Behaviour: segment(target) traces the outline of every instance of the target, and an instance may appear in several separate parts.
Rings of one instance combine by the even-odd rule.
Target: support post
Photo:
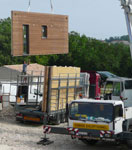
[[[43,95],[42,109],[43,110],[41,111],[46,113],[47,109],[47,105],[48,91],[48,81],[49,71],[49,67],[47,66],[45,67],[44,78],[44,82]]]

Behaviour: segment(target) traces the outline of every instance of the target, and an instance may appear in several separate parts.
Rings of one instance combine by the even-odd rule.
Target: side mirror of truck
[[[123,101],[128,99],[121,96],[120,95],[120,99]]]
[[[39,93],[39,96],[42,97],[44,95],[41,93]]]
[[[37,95],[38,95],[38,93],[37,89],[34,89],[34,94]]]

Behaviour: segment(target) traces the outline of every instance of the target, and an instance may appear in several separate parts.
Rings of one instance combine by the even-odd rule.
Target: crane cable
[[[53,5],[52,0],[50,0],[51,12],[51,13],[55,12],[53,10]]]
[[[52,0],[50,0],[51,13],[53,13],[53,5]],[[28,12],[30,12],[31,4],[31,0],[29,0],[28,7]]]
[[[28,12],[30,12],[30,6],[31,8],[30,4],[31,6],[31,1],[29,0],[28,7]]]

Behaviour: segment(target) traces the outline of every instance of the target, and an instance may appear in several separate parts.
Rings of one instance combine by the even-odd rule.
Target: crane
[[[132,0],[119,0],[121,1],[121,5],[124,10],[125,17],[126,21],[127,28],[129,37],[130,48],[131,58],[132,60]]]

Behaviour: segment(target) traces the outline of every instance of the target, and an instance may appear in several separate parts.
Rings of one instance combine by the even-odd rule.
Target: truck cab
[[[83,129],[83,133],[81,134],[84,134],[84,133],[91,136],[95,134],[99,136],[99,137],[101,136],[100,133],[105,133],[109,131],[110,134],[117,134],[123,132],[123,123],[125,119],[124,116],[124,105],[122,101],[118,101],[108,100],[109,101],[101,100],[101,101],[89,99],[84,99],[80,100],[76,100],[71,103],[69,107],[69,127],[73,128],[82,129]],[[81,132],[79,133],[80,135],[81,133]]]
[[[119,77],[117,78],[108,78],[106,81],[105,87],[104,90],[104,99],[106,100],[110,99],[119,100],[123,100],[124,102],[125,107],[132,107],[132,99],[131,101],[132,93],[132,79],[130,78],[125,78]]]

